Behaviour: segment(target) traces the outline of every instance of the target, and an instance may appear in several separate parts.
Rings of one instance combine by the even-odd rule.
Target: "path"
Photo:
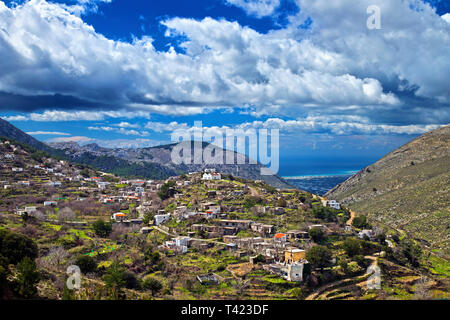
[[[325,285],[316,289],[309,295],[304,299],[307,300],[314,300],[330,289],[338,287],[343,284],[347,283],[347,282],[351,284],[348,285],[355,285],[361,287],[364,285],[367,285],[367,279],[363,279],[371,275],[366,273],[366,274],[356,277],[348,278],[336,281]],[[372,260],[371,266],[377,266],[377,257],[373,256],[365,256],[366,259]],[[358,280],[356,284],[350,283],[356,281],[354,280],[360,278],[364,281],[359,281]],[[346,287],[341,287],[344,288]]]

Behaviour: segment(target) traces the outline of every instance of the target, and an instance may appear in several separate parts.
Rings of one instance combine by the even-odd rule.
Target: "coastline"
[[[297,175],[293,176],[282,176],[283,179],[296,180],[306,179],[313,178],[327,178],[334,177],[351,176],[355,174],[361,170],[350,170],[348,171],[340,172],[336,173],[332,173],[314,174]]]

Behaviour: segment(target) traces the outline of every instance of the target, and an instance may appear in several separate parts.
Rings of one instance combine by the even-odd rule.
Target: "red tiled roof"
[[[286,237],[286,235],[282,233],[279,233],[277,234],[273,237],[280,239],[284,237],[285,235]]]

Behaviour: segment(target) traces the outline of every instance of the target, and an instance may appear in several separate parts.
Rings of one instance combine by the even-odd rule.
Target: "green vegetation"
[[[332,257],[332,253],[331,252],[327,247],[323,246],[314,246],[307,252],[306,257],[307,259],[313,267],[320,268],[324,268],[330,266]]]
[[[161,186],[161,190],[158,192],[158,196],[159,196],[161,200],[165,200],[169,198],[174,194],[172,193],[171,192],[171,188],[175,185],[175,181],[172,181],[172,180],[165,183]]]
[[[94,222],[93,227],[94,230],[96,235],[97,235],[104,238],[108,236],[112,231],[112,223],[110,222],[106,222],[102,220],[96,220],[98,221]]]

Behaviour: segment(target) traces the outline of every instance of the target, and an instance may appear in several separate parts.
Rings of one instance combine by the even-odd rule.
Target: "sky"
[[[223,128],[256,129],[280,129],[280,175],[301,175],[300,167],[315,167],[314,173],[360,169],[421,134],[450,123],[450,0],[190,0],[141,1],[137,0],[31,0],[26,1],[0,1],[0,116],[41,141],[50,142],[75,141],[83,144],[94,143],[107,147],[148,147],[170,142],[171,133],[177,130],[191,130],[195,121],[202,121],[203,129],[215,132]],[[372,4],[380,9],[380,29],[367,28],[373,13],[367,10]]]

